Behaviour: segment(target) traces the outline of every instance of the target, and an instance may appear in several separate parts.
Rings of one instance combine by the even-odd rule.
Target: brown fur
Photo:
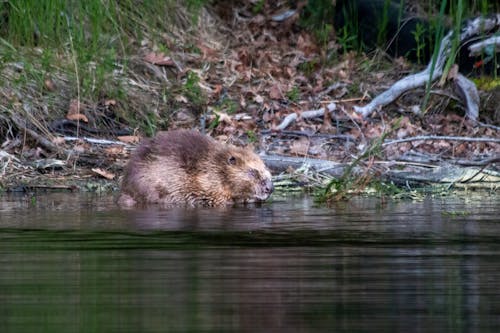
[[[243,148],[222,144],[195,131],[181,130],[166,132],[160,132],[157,136],[142,143],[133,154],[126,168],[122,184],[121,195],[119,200],[120,204],[128,206],[140,203],[157,203],[170,205],[217,206],[237,202],[253,202],[267,199],[273,190],[271,175],[260,158],[254,152],[247,148]]]

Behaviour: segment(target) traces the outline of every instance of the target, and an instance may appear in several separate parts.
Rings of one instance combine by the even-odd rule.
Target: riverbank
[[[272,157],[267,160],[276,177],[293,180],[295,185],[362,192],[373,183],[388,183],[403,188],[412,188],[420,184],[442,183],[450,185],[482,183],[490,190],[498,189],[500,143],[480,138],[499,138],[500,114],[497,106],[500,89],[495,78],[481,78],[479,123],[469,121],[451,83],[433,87],[426,109],[422,111],[419,106],[425,95],[424,89],[412,91],[367,118],[361,117],[352,107],[365,104],[403,77],[421,68],[400,58],[390,59],[380,53],[364,54],[342,53],[343,43],[332,33],[329,39],[320,41],[314,33],[301,27],[298,14],[281,20],[276,15],[285,8],[265,3],[259,11],[249,4],[237,4],[228,11],[227,6],[198,7],[196,19],[185,9],[180,9],[163,25],[159,25],[153,8],[149,11],[151,19],[140,18],[131,7],[118,7],[107,28],[100,32],[98,38],[90,33],[90,22],[65,21],[70,38],[56,45],[41,41],[30,46],[3,38],[0,96],[0,188],[4,191],[42,189],[107,191],[117,189],[122,170],[134,145],[141,139],[162,130],[177,128],[197,128],[222,141],[252,146],[261,153]],[[465,170],[461,173],[442,173],[440,179],[418,177],[423,173],[431,174],[437,171]],[[279,165],[271,165],[283,157],[294,159]],[[90,50],[77,47],[91,41],[95,42]],[[314,168],[318,161],[329,161],[330,165]],[[334,105],[328,112],[316,112]]]

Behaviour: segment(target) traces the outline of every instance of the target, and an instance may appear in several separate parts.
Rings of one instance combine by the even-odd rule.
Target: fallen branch
[[[476,121],[478,117],[479,113],[479,106],[480,100],[478,91],[475,84],[464,76],[458,72],[454,80],[456,90],[461,97],[463,102],[465,100],[466,112],[466,116],[470,119]]]
[[[499,154],[492,157],[478,161],[459,160],[455,162],[457,165],[466,166],[487,166],[491,164],[500,162],[500,154]]]
[[[11,119],[17,127],[21,130],[23,130],[39,143],[41,146],[48,150],[53,152],[57,152],[61,151],[61,148],[56,145],[49,140],[44,137],[28,127],[27,125],[27,121],[20,118],[16,115],[12,115]]]
[[[130,145],[124,142],[113,140],[102,139],[98,139],[86,137],[77,137],[65,136],[62,138],[66,141],[80,141],[80,140],[88,142],[88,143],[106,145],[121,145],[127,147],[131,146]]]
[[[391,140],[387,140],[381,145],[384,146],[400,143],[415,141],[441,140],[455,141],[472,142],[487,142],[500,143],[500,138],[493,138],[485,137],[475,138],[471,137],[453,136],[439,136],[431,135],[429,136],[418,136],[401,139]]]
[[[443,74],[443,68],[449,55],[451,50],[453,31],[450,31],[441,42],[439,51],[435,61],[431,60],[426,69],[418,73],[406,77],[393,84],[393,86],[379,95],[366,105],[361,107],[354,106],[355,111],[359,113],[364,117],[367,117],[377,109],[382,107],[391,103],[405,92],[412,89],[422,86],[429,81],[432,82]],[[475,35],[480,35],[497,27],[500,26],[500,13],[489,17],[479,17],[471,21],[463,28],[459,38],[460,43],[470,38]],[[434,65],[434,71],[432,69]]]
[[[306,111],[299,113],[294,113],[287,115],[284,119],[274,130],[279,131],[281,131],[288,127],[289,125],[299,118],[303,119],[307,119],[320,117],[324,115],[326,109],[328,109],[328,112],[332,112],[336,109],[336,105],[335,103],[331,103],[326,106],[326,108],[321,108],[316,110],[312,110]]]
[[[347,164],[345,164],[322,159],[318,159],[303,157],[295,157],[276,155],[262,155],[260,156],[268,168],[275,172],[285,172],[290,168],[294,169],[298,169],[304,165],[309,165],[314,171],[323,173],[328,174],[335,177],[341,177]]]
[[[500,36],[494,36],[479,42],[469,45],[468,50],[469,48],[469,55],[472,56],[477,56],[482,54],[483,50],[493,45],[495,46],[495,49],[500,47]]]

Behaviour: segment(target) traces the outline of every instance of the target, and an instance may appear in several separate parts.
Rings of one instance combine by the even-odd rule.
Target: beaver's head
[[[270,173],[260,157],[249,148],[243,148],[232,146],[227,146],[220,151],[217,157],[220,166],[219,171],[220,175],[223,179],[226,189],[231,195],[232,200],[236,202],[247,202],[264,201],[270,196],[274,189]]]

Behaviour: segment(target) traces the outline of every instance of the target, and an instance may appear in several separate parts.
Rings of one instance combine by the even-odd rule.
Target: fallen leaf
[[[48,91],[52,91],[51,92],[56,90],[56,87],[54,82],[50,79],[45,79],[44,83],[45,87]]]
[[[79,121],[88,122],[88,118],[84,115],[79,113],[77,114],[69,114],[65,117],[69,120]]]
[[[83,153],[87,150],[84,144],[77,144],[73,146],[73,151],[77,153]]]
[[[274,85],[270,88],[269,95],[271,99],[273,99],[277,100],[278,99],[282,99],[283,97],[281,91],[278,86],[279,85]]]
[[[105,100],[104,103],[105,106],[116,105],[117,101],[116,103],[116,100],[112,99],[107,99],[109,100]]]
[[[175,64],[171,58],[162,53],[149,52],[143,59],[145,61],[155,65],[157,65],[174,66]]]
[[[138,136],[130,135],[128,136],[120,136],[116,137],[122,142],[127,143],[135,143],[139,142],[141,138]]]
[[[115,174],[108,172],[99,168],[92,168],[91,170],[95,173],[107,179],[111,180],[115,178]]]
[[[297,155],[304,156],[308,154],[308,150],[310,145],[309,139],[305,137],[302,137],[297,140],[293,141],[291,145],[290,146],[290,153]]]
[[[52,143],[54,143],[56,145],[61,145],[65,143],[65,139],[62,137],[55,137],[52,139]]]
[[[114,146],[104,149],[107,155],[115,156],[113,155],[122,155],[124,152],[124,147],[122,146]]]
[[[257,103],[262,104],[264,101],[263,97],[261,95],[257,94],[254,98],[254,101]]]
[[[88,118],[83,114],[82,115],[81,111],[83,107],[83,104],[78,101],[79,100],[74,99],[70,101],[69,109],[65,117],[69,120],[79,121],[88,122]]]
[[[200,42],[197,46],[200,50],[202,53],[202,59],[213,61],[219,58],[218,55],[217,50],[209,47]]]
[[[175,101],[183,103],[188,103],[188,99],[185,96],[181,95],[178,95],[174,96]]]

